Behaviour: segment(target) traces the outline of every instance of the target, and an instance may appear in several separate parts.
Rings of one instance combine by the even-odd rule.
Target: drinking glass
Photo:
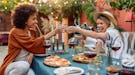
[[[69,43],[68,43],[70,48],[73,50],[73,55],[71,56],[74,56],[75,52],[75,50],[74,49],[77,44],[75,40],[75,38],[71,38],[70,40],[69,38]]]
[[[51,46],[51,42],[52,41],[48,40],[43,41],[45,42],[45,45],[44,45],[46,49],[46,54],[51,54],[52,53],[50,49],[49,49]]]
[[[88,68],[88,71],[89,75],[98,75],[98,73],[100,69],[99,67],[101,66],[97,65],[97,63],[93,62],[91,62],[91,59],[88,65],[87,64]],[[97,52],[84,52],[84,55],[89,58],[92,59],[97,56]]]
[[[84,54],[85,56],[91,59],[92,58],[96,57],[97,53],[95,52],[85,51]]]
[[[119,50],[121,46],[120,43],[116,43],[116,44],[111,45],[111,49],[115,52],[114,53],[113,55],[115,59],[118,59],[117,54],[118,49]],[[114,60],[112,63],[115,65],[119,64],[120,63]]]
[[[75,46],[74,50],[75,52],[75,54],[83,53],[83,47],[81,46]]]
[[[97,62],[91,62],[91,60],[87,66],[88,66],[88,71],[89,75],[99,75],[100,68],[100,64],[99,66]],[[89,53],[91,54],[85,53],[86,56],[90,58],[92,58],[96,57],[97,54],[95,53]]]
[[[96,65],[91,63],[89,63],[87,67],[88,67],[88,72],[89,74],[87,75],[99,75],[97,74],[95,68],[96,70]]]

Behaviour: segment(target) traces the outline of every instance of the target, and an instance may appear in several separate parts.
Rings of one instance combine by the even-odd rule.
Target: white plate
[[[84,72],[85,71],[81,68],[77,67],[59,67],[61,68],[56,68],[54,71],[55,74],[58,75],[82,75]],[[79,72],[75,73],[76,72],[72,73],[71,72],[72,72],[74,71],[72,70],[77,71]],[[69,72],[70,72],[70,74],[68,74]]]
[[[51,54],[33,54],[36,56],[49,56]]]

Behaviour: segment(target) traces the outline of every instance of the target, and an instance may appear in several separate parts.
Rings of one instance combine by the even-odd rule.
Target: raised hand
[[[58,25],[56,28],[56,33],[66,31],[64,30],[68,27],[65,25]]]
[[[64,30],[68,33],[73,33],[77,31],[77,27],[73,26],[70,26],[68,27]]]

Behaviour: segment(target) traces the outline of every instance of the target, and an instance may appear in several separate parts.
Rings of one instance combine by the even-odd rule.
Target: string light
[[[43,3],[47,3],[48,0],[43,0]]]
[[[52,15],[55,13],[51,12]]]
[[[28,0],[31,2],[33,2],[33,0]]]

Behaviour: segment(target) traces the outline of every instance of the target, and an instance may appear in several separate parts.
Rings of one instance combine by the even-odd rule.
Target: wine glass
[[[86,51],[88,52],[85,51],[84,54],[85,56],[91,59],[95,57],[96,57],[97,53],[96,52],[92,52],[88,51],[90,52]]]
[[[113,54],[114,58],[118,58],[117,55],[117,51],[121,48],[121,44],[118,42],[116,43],[112,45],[111,44],[111,48],[114,52],[114,56]]]
[[[49,49],[51,46],[51,41],[49,39],[44,41],[45,43],[44,47],[46,48],[46,54],[51,54],[51,50]]]
[[[119,57],[117,56],[119,56],[117,52],[121,47],[121,44],[118,42],[116,43],[112,45],[111,44],[111,49],[114,51],[113,58],[115,58],[112,63],[114,67],[115,66],[117,67],[121,65],[122,64],[118,61]]]
[[[90,61],[87,66],[88,66],[88,69],[89,75],[98,75],[99,69],[100,71],[99,65],[96,64],[98,63],[91,62],[91,60]],[[97,52],[89,52],[91,51],[87,52],[89,51],[86,52],[85,50],[84,55],[90,59],[94,59],[93,58],[97,56]]]
[[[70,40],[69,38],[69,42],[68,45],[69,43],[69,48],[73,49],[73,55],[72,55],[73,57],[75,53],[74,48],[77,44],[75,40],[75,38],[71,38]]]

